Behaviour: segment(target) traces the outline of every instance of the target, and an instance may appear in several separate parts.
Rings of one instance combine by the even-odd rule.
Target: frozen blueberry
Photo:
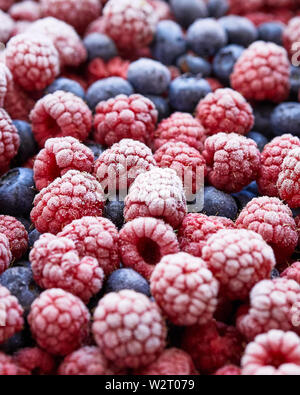
[[[274,104],[267,102],[261,102],[263,103],[258,103],[254,105],[253,110],[255,119],[254,130],[259,132],[268,138],[272,138],[274,137],[272,128],[271,123],[271,116],[273,111],[276,106]]]
[[[85,100],[85,92],[81,85],[78,82],[68,78],[61,77],[57,79],[49,86],[48,86],[45,93],[47,94],[51,94],[59,90],[72,93],[77,96]]]
[[[299,67],[291,66],[290,83],[290,99],[293,100],[298,101],[299,92],[300,88],[300,69]]]
[[[225,15],[226,15],[229,9],[229,5],[227,0],[208,0],[207,6],[208,8],[209,16],[212,17],[216,18],[220,18]]]
[[[189,28],[187,34],[187,41],[190,48],[198,55],[204,57],[208,57],[213,56],[223,47],[227,44],[227,35],[225,30],[220,23],[210,17],[205,19],[200,19],[193,23]]]
[[[271,273],[271,278],[272,280],[276,279],[280,277],[280,274],[278,270],[277,269],[273,269]]]
[[[0,179],[0,213],[19,217],[28,218],[32,209],[33,201],[37,192],[35,188],[32,169],[22,168],[15,168],[4,174]]]
[[[234,220],[237,218],[238,208],[234,198],[230,195],[223,192],[213,187],[205,187],[204,192],[204,204],[203,213],[209,216],[220,216],[228,218]]]
[[[155,58],[160,62],[166,65],[171,65],[175,62],[178,57],[186,52],[186,41],[183,32],[181,28],[176,22],[169,20],[165,20],[158,23],[156,30],[154,42],[152,46],[152,52]]]
[[[91,149],[94,155],[94,159],[97,160],[101,154],[105,151],[105,148],[101,145],[93,141],[89,141],[85,142],[85,145]]]
[[[23,165],[26,162],[32,157],[36,155],[38,151],[38,146],[34,138],[32,131],[31,125],[24,121],[18,120],[14,120],[13,123],[17,129],[20,139],[20,144],[18,152],[16,156],[12,162],[12,167],[15,167]]]
[[[248,185],[245,189],[246,190],[253,194],[254,195],[256,196],[254,197],[258,197],[259,195],[258,185],[257,185],[256,181],[254,181]]]
[[[276,136],[280,136],[283,134],[290,133],[296,136],[300,137],[300,103],[292,102],[287,102],[279,105],[275,108],[271,116],[271,123],[273,132]]]
[[[111,38],[104,34],[96,33],[92,33],[84,38],[83,43],[87,51],[88,55],[88,60],[90,61],[96,58],[100,58],[107,61],[114,57],[118,55],[118,51],[114,42]]]
[[[268,144],[269,140],[263,135],[261,133],[254,131],[250,131],[252,132],[248,133],[247,137],[250,138],[256,142],[259,150],[262,152],[266,144]]]
[[[22,331],[17,333],[10,338],[4,343],[0,345],[0,350],[5,353],[9,355],[12,355],[18,351],[25,348],[34,347],[35,343],[32,337],[28,326]]]
[[[87,92],[86,99],[90,109],[94,111],[95,108],[100,101],[105,101],[111,98],[115,97],[120,94],[124,94],[128,96],[132,95],[134,92],[132,85],[127,81],[119,77],[112,77],[100,80],[91,85]]]
[[[193,22],[199,18],[204,18],[208,16],[208,11],[204,0],[170,0],[170,5],[173,13],[176,19],[182,26],[186,28],[190,26]]]
[[[32,248],[35,242],[40,238],[41,234],[37,229],[33,229],[29,234],[29,248]]]
[[[216,77],[226,86],[230,86],[230,75],[232,74],[235,64],[239,58],[242,54],[245,48],[239,45],[231,44],[219,50],[219,51],[214,58],[213,63],[213,71]]]
[[[106,283],[105,289],[105,293],[116,292],[126,289],[133,290],[140,293],[144,294],[150,297],[151,293],[150,292],[150,287],[148,281],[138,273],[132,269],[123,268],[113,272],[109,277]]]
[[[171,76],[170,72],[166,66],[161,63],[151,59],[146,58],[142,58],[130,64],[128,71],[128,80],[132,85],[137,92],[143,94],[147,94],[160,95],[167,91],[171,80]]]
[[[169,98],[171,106],[174,110],[184,112],[188,112],[192,113],[199,102],[203,98],[209,93],[211,92],[211,88],[209,84],[205,79],[187,74],[186,74],[177,78],[171,82],[169,92]]]
[[[122,228],[124,224],[124,202],[119,200],[111,200],[113,201],[108,200],[105,206],[104,211],[104,217],[107,218],[113,222],[118,229]]]
[[[187,54],[180,57],[177,62],[177,65],[180,69],[182,73],[189,73],[195,75],[201,76],[205,78],[210,76],[212,70],[211,65],[206,59],[196,56],[189,54]]]
[[[168,100],[161,96],[150,95],[146,95],[154,104],[158,112],[158,122],[159,122],[163,119],[168,118],[170,114],[170,108]]]
[[[255,195],[246,189],[245,189],[240,192],[233,194],[232,195],[236,202],[239,210],[242,210],[252,199],[256,197]]]
[[[258,34],[257,30],[254,24],[247,18],[239,16],[234,15],[230,15],[220,18],[219,22],[223,27],[227,33],[229,42],[235,44],[241,45],[242,46],[247,47],[253,42],[257,40]]]
[[[32,224],[30,220],[26,218],[20,217],[16,217],[17,220],[21,222],[24,226],[27,232],[31,232],[30,231],[32,227]]]
[[[281,46],[283,45],[282,39],[285,26],[283,23],[279,22],[268,22],[260,25],[259,25],[258,29],[259,39],[263,41],[269,42],[273,42]]]

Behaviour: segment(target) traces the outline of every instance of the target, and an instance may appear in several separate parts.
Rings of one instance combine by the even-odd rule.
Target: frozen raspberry
[[[269,278],[272,270],[276,265],[274,254],[272,250],[263,239],[261,236],[254,232],[243,230],[233,230],[228,229],[221,230],[210,238],[207,242],[202,251],[202,259],[206,262],[209,269],[221,284],[221,293],[232,300],[242,300],[247,298],[253,286],[261,280]]]
[[[86,140],[92,127],[92,114],[86,103],[79,97],[69,92],[57,91],[55,93],[46,95],[37,102],[30,115],[34,136],[40,147],[43,147],[47,139],[54,137],[60,137],[71,136],[78,139],[80,142]]]
[[[267,280],[259,282],[252,290],[250,296],[250,307],[249,311],[243,311],[238,315],[237,324],[238,329],[248,340],[252,340],[258,335],[273,329],[279,329],[285,331],[291,330],[299,332],[299,327],[294,326],[293,307],[300,303],[300,290],[299,285],[295,281],[284,278],[278,278],[273,280]]]
[[[14,22],[12,18],[7,14],[4,12],[0,10],[0,39],[1,43],[5,44],[10,38],[11,36],[12,38],[14,27]]]
[[[298,240],[298,236],[295,222],[293,218],[291,210],[278,199],[277,198],[261,197],[252,200],[248,204],[241,212],[236,222],[236,227],[247,229],[256,232],[261,235],[264,239],[273,249],[278,263],[281,263],[291,256],[297,246]]]
[[[0,0],[0,9],[4,11],[10,10],[8,9],[14,4],[15,0]]]
[[[300,147],[289,152],[283,162],[278,178],[277,186],[280,198],[286,202],[291,208],[295,208],[300,207]]]
[[[12,82],[12,76],[9,70],[5,64],[4,63],[0,63],[0,106],[3,107],[8,88],[8,83],[11,82]]]
[[[285,332],[278,330],[272,330],[267,333],[256,337],[253,343],[249,344],[242,359],[242,375],[281,376],[287,376],[300,375],[300,339],[294,332]]]
[[[187,353],[180,349],[176,348],[171,348],[164,351],[158,359],[151,364],[144,368],[140,369],[135,372],[136,375],[181,375],[185,376],[198,374],[191,358]]]
[[[40,347],[51,354],[65,356],[78,348],[88,339],[90,315],[87,308],[80,299],[75,296],[60,289],[53,288],[44,292],[33,302],[28,319],[32,334]]]
[[[202,125],[190,114],[177,112],[173,114],[168,118],[163,120],[159,125],[154,135],[154,140],[155,148],[158,149],[166,143],[173,140],[177,142],[183,142],[195,148],[201,152],[203,151],[203,145],[205,140],[207,136],[205,131]]]
[[[120,95],[107,101],[100,102],[97,106],[94,122],[95,129],[94,134],[95,141],[103,145],[111,146],[125,138],[131,138],[142,142],[147,143],[151,135],[154,131],[156,125],[158,114],[154,104],[148,99],[138,94],[135,94],[130,96]]]
[[[119,234],[119,251],[121,260],[126,267],[131,267],[142,275],[149,280],[156,264],[166,255],[174,254],[179,252],[179,246],[176,235],[171,227],[161,220],[153,218],[136,218],[126,224]]]
[[[104,191],[112,192],[113,193],[118,190],[125,190],[127,191],[138,175],[146,172],[152,169],[156,166],[156,162],[152,154],[152,151],[144,144],[138,141],[128,139],[124,139],[114,145],[109,149],[105,150],[95,163],[94,168],[94,174],[102,186]]]
[[[211,88],[212,92],[214,92],[218,90],[219,89],[223,89],[224,87],[221,83],[220,81],[215,78],[205,78],[205,79],[209,84]]]
[[[75,170],[71,170],[60,178],[58,178],[51,184],[37,195],[34,201],[34,207],[31,213],[31,219],[37,229],[40,233],[44,233],[48,232],[56,234],[75,219],[79,219],[85,216],[102,216],[102,212],[105,200],[103,191],[101,186],[95,178],[89,174],[80,172]]]
[[[257,41],[249,46],[243,53],[234,66],[234,70],[231,76],[231,82],[232,88],[238,91],[248,100],[255,100],[259,101],[268,100],[275,102],[281,102],[288,98],[290,87],[290,64],[285,49],[273,43],[269,42]]]
[[[182,181],[186,191],[187,196],[194,194],[204,185],[204,177],[206,174],[206,162],[205,160],[198,150],[182,142],[170,141],[157,150],[154,156],[158,166],[162,168],[169,168],[175,170],[178,176]]]
[[[124,290],[117,293],[111,293],[103,297],[100,301],[94,313],[94,321],[92,329],[96,342],[107,359],[113,362],[117,366],[121,367],[136,368],[148,365],[157,359],[164,349],[166,344],[166,336],[167,332],[165,323],[157,305],[144,295],[130,290]]]
[[[9,13],[12,18],[16,21],[20,20],[23,21],[28,21],[32,22],[37,20],[40,18],[41,14],[41,8],[39,3],[35,1],[30,0],[26,0],[19,3],[14,4],[9,10]]]
[[[40,151],[34,163],[34,176],[35,184],[38,190],[41,190],[46,187],[57,178],[65,174],[70,170],[77,170],[90,173],[93,167],[94,157],[93,153],[86,145],[82,144],[76,139],[72,137],[64,137],[60,138],[55,138],[47,140],[45,144],[45,148]]]
[[[229,0],[229,6],[230,14],[236,14],[236,15],[240,14],[244,14],[252,12],[257,11],[264,7],[265,3],[265,0],[249,0],[245,2],[243,2],[239,0]]]
[[[7,237],[7,236],[2,233],[0,233],[0,274],[2,274],[9,266],[12,259],[12,255],[11,253],[9,241]]]
[[[218,370],[215,374],[217,376],[239,376],[243,373],[241,373],[241,368],[238,367],[234,365],[228,365]]]
[[[42,90],[52,83],[60,70],[60,62],[58,53],[52,42],[47,36],[43,35],[24,33],[13,37],[8,43],[5,53],[6,53],[6,63],[11,71],[16,82],[26,90],[29,91],[35,91]]]
[[[12,36],[16,36],[16,35],[25,33],[29,27],[29,26],[33,23],[25,20],[21,20],[19,21],[15,21],[14,26],[13,33],[12,31]]]
[[[152,170],[138,176],[132,185],[128,194],[125,200],[124,217],[127,222],[139,217],[156,217],[162,219],[176,229],[180,226],[187,212],[187,208],[185,195],[182,183],[174,170],[170,169],[165,169],[155,168]]]
[[[0,174],[6,173],[9,169],[11,160],[16,156],[19,148],[20,142],[19,136],[17,130],[8,114],[4,109],[0,109]]]
[[[21,306],[20,306],[16,297],[11,295],[11,294],[7,288],[0,286],[0,339],[0,344],[4,343],[7,340],[13,336],[13,335],[22,330],[24,324],[23,315],[23,310]],[[2,237],[0,234],[0,241]]]
[[[300,17],[298,16],[296,17],[291,19],[288,24],[283,33],[283,40],[284,46],[288,53],[291,59],[292,59],[295,54],[297,57],[297,52],[299,49],[299,47],[297,47],[297,44],[300,40]],[[293,48],[294,44],[296,46]]]
[[[218,302],[219,284],[207,267],[206,263],[201,259],[182,252],[177,254],[165,256],[155,267],[150,280],[151,288],[151,292],[156,301],[170,321],[179,326],[189,326],[197,324],[202,325],[206,324],[211,321],[216,310]]]
[[[259,189],[262,194],[273,197],[278,197],[277,183],[282,164],[285,158],[292,149],[300,148],[300,139],[297,137],[290,134],[286,134],[279,137],[274,138],[270,143],[266,145],[261,155],[261,166],[259,171],[258,182]]]
[[[104,357],[102,353],[98,347],[92,346],[90,347],[86,346],[72,353],[65,358],[61,364],[58,370],[58,375],[69,376],[67,375],[76,376],[88,376],[111,375],[112,373],[108,367],[108,363]]]
[[[22,349],[15,354],[13,358],[14,362],[23,369],[33,374],[38,375],[52,375],[55,371],[55,362],[52,356],[46,352],[37,347],[32,348],[26,348]]]
[[[90,85],[97,81],[101,79],[112,77],[119,77],[127,80],[127,75],[130,62],[122,59],[121,57],[115,57],[107,62],[100,58],[96,58],[89,63],[87,70],[87,76],[89,84]]]
[[[300,262],[295,262],[284,271],[281,275],[281,277],[286,278],[290,280],[294,280],[295,281],[300,285]]]
[[[148,46],[153,39],[156,25],[158,21],[157,16],[149,2],[142,0],[122,0],[122,3],[118,0],[110,0],[104,8],[103,13],[106,33],[114,40],[119,49],[124,50],[130,50],[142,48]]]
[[[20,367],[14,362],[12,357],[0,352],[0,376],[15,376],[20,375],[24,373],[23,371],[20,371]]]
[[[208,178],[211,185],[223,191],[232,193],[240,191],[256,179],[260,166],[260,154],[256,142],[243,136],[233,133],[228,134],[224,133],[219,133],[208,138],[205,142],[205,148],[203,155],[206,161],[208,172]]]
[[[183,349],[190,354],[199,372],[205,374],[212,374],[217,370],[227,364],[235,364],[239,365],[243,350],[243,340],[236,328],[214,321],[211,322],[203,326],[186,327],[183,339]]]
[[[197,107],[196,116],[205,129],[208,135],[212,135],[220,132],[229,133],[235,133],[243,135],[247,134],[250,131],[254,124],[254,118],[252,108],[243,97],[241,94],[228,88],[220,89],[212,93],[208,94],[205,98],[201,100]]]
[[[95,217],[85,217],[74,221],[65,227],[57,236],[67,238],[74,242],[78,253],[80,257],[88,256],[96,258],[98,260],[98,264],[103,270],[106,276],[110,274],[119,267],[118,244],[118,231],[114,224],[109,220],[105,218]]]
[[[45,17],[53,17],[64,21],[74,27],[79,33],[83,33],[89,23],[90,23],[98,17],[100,16],[102,10],[101,1],[97,0],[68,0],[64,1],[60,0],[40,0],[42,15]]]
[[[100,16],[88,25],[86,30],[85,32],[85,36],[87,36],[93,33],[96,33],[105,34],[105,20],[103,16]]]
[[[11,251],[13,258],[18,259],[22,257],[27,250],[28,246],[28,234],[23,224],[14,217],[8,216],[0,215],[0,233],[6,236],[9,242],[10,251]]]
[[[167,20],[173,19],[174,18],[169,4],[162,0],[147,0],[151,5],[153,7],[154,13],[155,14],[158,21]]]

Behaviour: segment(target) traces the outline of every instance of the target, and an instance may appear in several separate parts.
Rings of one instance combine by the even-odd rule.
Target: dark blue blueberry
[[[89,141],[85,142],[85,145],[91,149],[94,155],[94,159],[97,160],[101,154],[105,151],[105,148],[101,145],[93,141]]]
[[[169,20],[165,20],[158,23],[156,30],[154,42],[152,46],[152,52],[156,60],[157,60],[166,65],[170,65],[174,64],[177,58],[186,52],[187,44],[183,32],[181,28],[176,22]]]
[[[292,209],[292,211],[294,218],[300,215],[300,208],[294,208],[296,209]]]
[[[33,229],[29,234],[29,248],[31,249],[36,241],[40,238],[41,234],[37,229]]]
[[[16,156],[12,162],[12,167],[16,167],[22,165],[38,153],[38,146],[34,138],[32,131],[31,125],[24,121],[18,120],[14,120],[13,123],[17,129],[20,139],[20,144],[18,152]]]
[[[34,347],[35,343],[31,336],[31,334],[29,328],[30,327],[26,327],[23,331],[17,333],[6,341],[6,342],[0,345],[0,350],[5,353],[9,355],[12,355],[18,351],[25,348]]]
[[[188,112],[192,113],[201,99],[211,92],[211,88],[208,82],[204,79],[193,76],[187,74],[177,78],[171,82],[169,92],[169,98],[171,106],[174,110],[184,112]]]
[[[250,131],[252,132],[248,133],[247,137],[253,140],[257,143],[258,149],[262,152],[266,144],[268,144],[269,140],[263,135],[261,133],[254,131]]]
[[[187,41],[190,48],[198,55],[202,57],[208,57],[213,56],[222,48],[227,44],[227,35],[225,30],[220,23],[210,17],[205,19],[200,19],[193,23],[189,28],[187,34]]]
[[[276,136],[280,136],[283,134],[290,133],[296,136],[300,137],[300,103],[292,102],[287,102],[279,105],[275,108],[272,114],[271,119],[271,123],[273,132]]]
[[[147,94],[160,95],[167,91],[171,80],[171,76],[170,72],[166,66],[159,62],[151,59],[146,58],[142,58],[130,64],[128,71],[128,80],[132,85],[137,92],[143,94]]]
[[[226,86],[230,86],[230,75],[232,74],[235,64],[244,51],[244,47],[234,44],[226,46],[220,50],[214,58],[213,63],[213,71],[216,77]]]
[[[263,41],[269,42],[273,42],[280,46],[282,46],[283,45],[282,38],[285,25],[280,22],[268,22],[260,25],[259,25],[258,29],[259,39]]]
[[[180,57],[177,62],[177,65],[183,73],[189,73],[195,75],[201,76],[204,78],[209,77],[211,74],[211,69],[212,71],[211,65],[206,59],[196,56],[189,54]]]
[[[170,5],[177,22],[181,24],[184,28],[188,28],[193,22],[199,18],[204,18],[208,16],[208,11],[204,0],[170,0]]]
[[[240,192],[233,194],[232,195],[236,202],[238,206],[238,209],[241,210],[254,198],[256,197],[254,194],[249,191],[245,189]]]
[[[4,174],[0,179],[0,213],[17,217],[29,218],[32,208],[34,199],[37,192],[35,188],[32,169],[22,168],[15,168]]]
[[[49,86],[48,86],[45,92],[47,94],[51,94],[59,90],[72,93],[77,96],[85,100],[85,92],[81,85],[78,82],[68,78],[61,77],[57,79]]]
[[[88,60],[90,61],[96,58],[100,58],[107,61],[114,57],[118,55],[118,51],[114,42],[111,38],[104,34],[96,33],[92,33],[84,38],[83,43],[87,51],[88,55]]]
[[[277,269],[273,269],[271,273],[271,278],[272,280],[276,279],[280,277],[280,274],[278,270]]]
[[[298,97],[300,88],[300,69],[299,67],[291,66],[290,83],[291,87],[290,88],[290,99],[296,101],[298,101]]]
[[[212,17],[216,18],[220,18],[225,15],[226,15],[229,9],[229,5],[227,0],[208,0],[207,6],[208,8],[209,16]]]
[[[204,192],[204,207],[202,212],[209,216],[219,216],[228,218],[234,221],[237,217],[238,212],[238,208],[235,199],[230,195],[218,190],[213,187],[205,187]]]
[[[109,277],[106,283],[105,288],[105,293],[116,292],[126,289],[133,290],[140,293],[144,294],[150,297],[151,293],[150,292],[150,287],[148,281],[138,273],[134,269],[123,268],[113,272]]]
[[[227,33],[228,37],[228,41],[231,43],[240,45],[244,47],[248,47],[252,43],[257,40],[258,34],[257,30],[254,24],[247,18],[239,16],[234,15],[231,15],[220,18],[219,22],[223,27]]]
[[[122,228],[124,224],[124,213],[123,215],[124,209],[124,203],[123,201],[115,200],[111,200],[113,201],[108,200],[105,206],[104,211],[104,217],[107,218],[113,222],[118,229]]]
[[[259,195],[258,185],[257,185],[256,181],[254,181],[248,185],[245,189],[245,190],[250,192],[251,193],[256,197],[260,196]]]
[[[104,79],[100,80],[91,85],[87,92],[86,97],[87,102],[91,110],[94,111],[95,108],[100,101],[105,101],[109,99],[118,96],[116,95],[124,94],[128,96],[132,95],[134,92],[133,88],[129,82],[119,77],[111,77]]]
[[[168,118],[170,114],[170,108],[168,100],[166,99],[161,96],[150,95],[146,95],[154,104],[158,112],[158,122],[159,122],[163,119]]]
[[[21,222],[24,226],[27,232],[30,232],[32,225],[31,221],[29,219],[21,217],[16,217],[17,220]]]
[[[267,102],[261,102],[263,103],[258,103],[254,105],[253,110],[255,119],[255,123],[253,129],[258,132],[259,132],[268,138],[272,138],[274,137],[272,128],[271,123],[271,116],[275,106],[274,104]]]

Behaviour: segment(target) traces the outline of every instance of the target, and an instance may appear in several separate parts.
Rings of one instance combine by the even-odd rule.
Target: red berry
[[[234,14],[239,15],[237,14],[242,14],[242,15],[247,13],[256,11],[261,9],[265,4],[265,0],[249,0],[246,2],[242,2],[239,0],[229,0],[229,10],[230,14]]]
[[[6,11],[14,4],[15,0],[0,0],[0,9],[4,11]]]
[[[23,310],[21,306],[20,306],[16,297],[11,295],[11,294],[7,288],[0,286],[0,344],[4,343],[5,341],[9,339],[15,334],[19,332],[23,329],[24,322],[23,315]],[[1,369],[1,362],[0,364],[0,371]]]
[[[9,247],[12,254],[13,258],[18,259],[24,255],[27,250],[28,246],[28,234],[23,224],[14,217],[8,216],[0,215],[0,233],[7,237],[9,243]]]
[[[12,18],[16,21],[20,20],[21,21],[28,21],[32,22],[37,20],[40,18],[41,14],[41,8],[39,3],[35,1],[30,0],[26,0],[19,3],[14,4],[9,10],[9,13]]]
[[[28,372],[21,370],[19,366],[14,362],[12,357],[0,352],[0,376],[14,376],[26,374]]]
[[[10,117],[4,109],[0,109],[0,174],[3,174],[9,170],[11,160],[16,156],[19,148],[20,142],[18,132],[12,121]]]
[[[158,21],[165,20],[172,20],[173,18],[172,12],[169,4],[162,0],[147,0],[151,5],[153,7],[154,13],[156,16]]]
[[[1,25],[0,32],[0,40],[2,44],[4,44],[12,37],[15,24],[12,18],[7,14],[0,9],[0,27]]]
[[[214,92],[219,89],[223,89],[224,87],[221,83],[220,81],[215,78],[205,78],[206,80],[209,84],[211,88],[212,92]]]
[[[105,20],[103,16],[100,16],[88,25],[86,30],[85,32],[85,36],[87,36],[93,33],[96,33],[105,34]]]
[[[300,286],[300,262],[295,262],[284,271],[281,275],[281,277],[291,280],[293,280],[297,282]]]
[[[127,75],[130,62],[123,59],[119,57],[115,57],[107,62],[100,58],[96,58],[91,61],[88,66],[87,71],[87,76],[89,84],[90,85],[99,80],[102,79],[116,76],[127,80]]]
[[[240,376],[242,373],[240,368],[236,366],[232,365],[227,365],[220,369],[214,374],[217,376]]]
[[[298,59],[298,53],[299,47],[296,45],[299,43],[300,39],[300,17],[298,16],[291,19],[285,29],[283,33],[283,42],[284,46],[288,53],[291,59],[293,59],[293,56],[296,55]]]
[[[277,186],[280,198],[285,201],[286,201],[290,208],[295,208],[300,207],[300,148],[296,148],[288,153],[288,154],[284,160],[278,178]]]
[[[4,234],[0,233],[0,274],[1,274],[6,270],[7,270],[9,266],[12,259],[12,255],[11,253],[10,246],[8,238]]]
[[[52,356],[46,352],[37,347],[32,348],[25,348],[20,350],[14,355],[13,359],[16,364],[26,371],[30,372],[30,374],[41,375],[52,375],[55,371],[55,362]]]

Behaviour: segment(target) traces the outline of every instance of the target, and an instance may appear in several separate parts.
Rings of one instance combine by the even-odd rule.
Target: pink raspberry
[[[300,262],[295,262],[284,271],[281,275],[281,277],[291,280],[293,280],[297,282],[300,286]]]
[[[223,191],[231,193],[240,191],[246,186],[256,179],[260,166],[260,153],[256,143],[252,140],[234,133],[227,134],[225,133],[219,133],[208,138],[205,142],[205,149],[203,153],[208,169],[208,179],[211,185]]]
[[[215,376],[240,376],[242,373],[240,368],[234,365],[228,365],[216,371]]]
[[[124,139],[114,145],[109,149],[105,150],[95,163],[94,168],[94,174],[102,186],[104,191],[113,192],[120,190],[127,191],[138,175],[142,174],[152,169],[157,165],[152,153],[151,149],[141,142],[129,139]]]
[[[94,135],[95,142],[105,145],[110,146],[120,141],[125,138],[131,138],[142,142],[147,143],[151,135],[154,131],[156,125],[158,114],[154,104],[148,99],[138,94],[136,94],[129,96],[121,95],[99,103],[96,108],[94,123],[95,128]]]
[[[163,120],[159,125],[154,135],[154,140],[155,148],[158,149],[159,148],[168,142],[173,140],[177,142],[183,142],[193,147],[201,152],[203,151],[203,145],[205,140],[207,136],[205,130],[201,124],[190,114],[177,112],[173,114],[168,118]]]
[[[1,274],[6,270],[7,270],[11,262],[12,258],[12,254],[10,248],[9,240],[8,240],[7,236],[2,233],[0,233],[0,274]]]
[[[248,340],[252,340],[258,335],[273,329],[279,329],[285,331],[294,331],[299,332],[299,327],[294,326],[294,321],[298,321],[299,310],[297,312],[292,309],[300,303],[300,290],[299,285],[294,281],[283,278],[262,281],[254,286],[250,294],[250,307],[249,311],[241,312],[238,316],[236,325],[238,329]]]
[[[80,172],[75,170],[71,170],[60,178],[58,178],[51,184],[37,195],[34,201],[34,207],[31,213],[31,219],[38,231],[42,233],[48,232],[56,234],[75,219],[79,219],[85,216],[102,216],[102,212],[105,200],[103,191],[101,186],[95,178],[89,174]]]
[[[219,284],[205,263],[201,258],[197,258],[182,252],[172,255],[164,256],[160,262],[155,267],[150,280],[151,288],[151,292],[156,302],[161,308],[170,321],[179,326],[189,326],[197,324],[202,325],[206,324],[211,321],[216,310],[218,302]]]
[[[13,37],[8,43],[6,49],[6,63],[11,71],[16,82],[26,90],[29,91],[37,91],[42,90],[52,83],[60,71],[60,62],[58,53],[52,42],[47,36],[43,35],[24,33]]]
[[[0,39],[1,43],[5,44],[10,38],[13,34],[14,26],[15,25],[13,19],[7,14],[1,10],[0,11]]]
[[[139,217],[154,217],[162,219],[176,229],[180,226],[187,212],[186,199],[182,183],[174,170],[170,169],[165,169],[156,168],[138,176],[132,185],[128,194],[125,200],[124,217],[127,222]]]
[[[280,173],[283,162],[286,157],[290,151],[296,148],[300,148],[300,139],[297,137],[290,134],[286,134],[279,137],[274,138],[270,143],[266,145],[261,155],[261,165],[257,181],[261,194],[273,197],[279,197],[278,192],[277,185],[278,177]]]
[[[170,141],[157,150],[154,156],[158,166],[162,168],[169,168],[175,170],[178,176],[184,184],[187,196],[197,193],[204,183],[204,177],[206,174],[206,162],[202,155],[194,148],[182,142]]]
[[[119,49],[124,50],[130,50],[142,48],[148,46],[153,39],[157,22],[157,16],[149,2],[142,0],[122,0],[122,3],[118,0],[110,0],[104,8],[103,12],[106,34],[110,36],[115,42]]]
[[[0,9],[4,11],[8,11],[11,6],[13,5],[16,0],[0,0]]]
[[[218,90],[219,89],[223,89],[224,87],[218,79],[214,78],[205,78],[206,80],[209,84],[211,88],[212,92],[214,92]]]
[[[32,22],[37,20],[40,18],[41,14],[41,8],[39,3],[35,1],[30,0],[26,0],[19,3],[14,4],[9,10],[9,13],[12,18],[16,21],[20,20],[23,21],[28,21]]]
[[[119,234],[119,251],[120,257],[124,265],[132,268],[149,280],[156,264],[166,255],[174,254],[180,251],[177,238],[172,228],[161,220],[154,218],[136,218],[126,224]]]
[[[89,64],[87,68],[87,76],[89,84],[90,85],[97,81],[101,79],[107,78],[115,76],[120,78],[127,79],[127,75],[130,62],[126,60],[124,60],[120,57],[115,57],[107,62],[100,58],[96,58],[92,60]]]
[[[25,348],[18,351],[13,357],[14,362],[24,370],[36,375],[52,375],[55,371],[55,362],[52,356],[46,352],[37,347],[32,348]]]
[[[295,222],[293,218],[292,213],[288,206],[284,205],[278,198],[260,197],[252,200],[248,204],[241,212],[236,222],[236,227],[247,229],[256,232],[261,235],[266,242],[273,248],[276,257],[277,263],[282,263],[292,255],[298,243],[298,236]]]
[[[34,176],[35,184],[38,190],[41,190],[50,184],[58,177],[60,177],[65,174],[70,170],[77,170],[83,172],[91,173],[93,168],[94,158],[93,152],[86,146],[73,137],[63,137],[59,138],[53,138],[46,141],[45,148],[40,151],[35,160],[34,165]]]
[[[103,16],[100,16],[88,25],[87,28],[85,32],[85,36],[88,36],[89,34],[96,33],[105,34],[105,28],[106,28],[105,24],[105,20]]]
[[[147,0],[151,5],[153,7],[154,13],[156,16],[158,21],[167,20],[173,19],[174,18],[169,4],[162,0]]]
[[[288,98],[290,87],[290,64],[285,49],[273,43],[260,41],[256,41],[245,50],[234,66],[234,70],[231,76],[231,87],[239,92],[248,100],[255,100],[259,101],[268,100],[275,102],[281,102]]]
[[[28,246],[28,234],[23,224],[15,218],[10,216],[0,215],[0,233],[6,236],[8,240],[10,250],[14,259],[19,259],[24,255],[27,250]]]
[[[0,109],[0,174],[4,174],[9,169],[11,160],[16,156],[19,148],[20,142],[18,132],[12,121],[10,117],[4,109]]]
[[[186,215],[180,228],[179,227],[178,238],[180,245],[181,250],[196,257],[202,257],[202,251],[208,240],[211,236],[221,230],[228,228],[234,228],[234,224],[229,220],[228,226],[224,223],[222,217],[209,217],[203,214],[191,213]]]
[[[234,364],[239,365],[243,350],[243,339],[235,327],[229,326],[213,320],[204,326],[197,326],[187,327],[184,332],[182,348],[190,354],[196,367],[201,374],[212,374],[217,370],[227,364]]]
[[[291,59],[292,59],[295,54],[297,57],[297,54],[298,49],[297,44],[293,49],[293,45],[298,43],[300,40],[300,17],[298,16],[293,18],[289,21],[289,22],[283,33],[283,42],[284,46],[288,53]]]
[[[272,330],[267,333],[257,336],[253,343],[250,343],[247,347],[242,360],[242,375],[281,376],[287,376],[300,375],[300,339],[294,332],[285,332],[278,330]]]
[[[60,289],[53,288],[44,292],[33,302],[28,319],[32,334],[40,347],[51,354],[64,356],[79,348],[87,339],[89,332],[89,327],[90,315],[87,308],[80,299],[73,295]]]
[[[37,102],[30,115],[30,119],[32,123],[32,127],[35,138],[39,145],[43,147],[47,139],[54,137],[60,137],[71,136],[78,139],[80,142],[86,140],[92,128],[92,114],[86,103],[79,97],[69,92],[57,91],[55,93],[46,95]]]
[[[83,33],[88,25],[90,23],[98,17],[101,13],[102,8],[101,1],[97,0],[68,0],[64,1],[58,0],[40,0],[42,15],[45,17],[53,17],[61,20],[69,24],[75,28],[79,33]]]
[[[240,93],[228,88],[223,89],[219,89],[212,93],[208,94],[205,98],[201,100],[197,107],[196,113],[196,117],[206,130],[207,134],[212,135],[220,132],[229,133],[235,133],[245,135],[251,130],[254,124],[254,120],[253,111],[251,107]]]
[[[277,186],[280,198],[286,202],[291,208],[295,208],[300,207],[300,147],[289,152],[285,159],[284,159],[278,179]]]
[[[267,244],[260,235],[254,232],[240,229],[236,230],[221,230],[210,238],[207,242],[202,251],[202,259],[206,262],[208,267],[221,285],[221,293],[232,300],[243,300],[247,298],[253,286],[260,281],[266,278],[270,278],[270,274],[276,263],[273,251]]]
[[[4,343],[5,341],[9,339],[15,334],[19,332],[23,329],[24,322],[23,315],[23,310],[15,296],[12,296],[8,289],[4,287],[0,286],[0,340],[0,344]],[[0,235],[0,239],[3,237]]]
[[[63,229],[57,236],[62,237],[72,240],[75,244],[77,252],[81,258],[85,256],[93,257],[97,259],[99,265],[107,276],[119,267],[118,244],[119,235],[116,227],[111,221],[105,218],[95,217],[85,217],[74,221],[65,227]]]
[[[12,357],[0,352],[0,376],[13,376],[22,375],[26,372],[21,371],[20,367],[14,362]]]
[[[245,2],[243,2],[239,0],[229,0],[229,5],[230,9],[229,10],[230,14],[242,14],[242,15],[247,13],[257,11],[264,7],[265,3],[265,0],[249,0]]]
[[[117,293],[112,293],[108,294],[101,299],[94,313],[94,321],[92,329],[95,340],[105,357],[119,367],[137,368],[148,365],[157,359],[164,349],[166,345],[166,339],[167,331],[165,323],[160,311],[157,305],[144,295],[130,290],[124,290]]]

